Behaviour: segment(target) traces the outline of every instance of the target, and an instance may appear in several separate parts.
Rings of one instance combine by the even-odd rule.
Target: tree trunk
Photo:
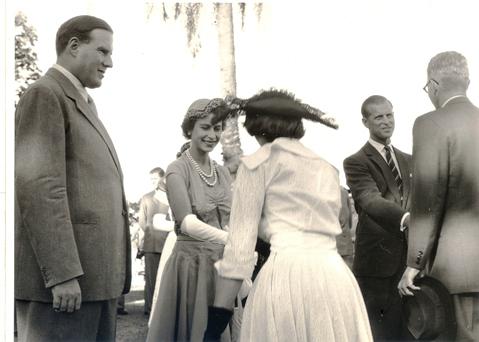
[[[236,96],[236,72],[234,42],[233,11],[232,13],[232,3],[218,3],[216,9],[216,17],[218,33],[219,47],[220,78],[222,97],[229,95]],[[224,165],[228,168],[234,178],[239,164],[239,159],[243,152],[241,148],[238,123],[238,116],[229,118],[225,123],[225,127],[221,139]]]

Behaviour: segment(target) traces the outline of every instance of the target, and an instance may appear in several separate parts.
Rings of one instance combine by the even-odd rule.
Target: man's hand
[[[420,287],[416,286],[415,286],[413,282],[415,278],[420,271],[420,270],[413,268],[408,266],[405,271],[398,285],[398,289],[401,296],[414,296],[413,292],[411,292],[411,288],[413,290],[420,290]]]
[[[70,313],[76,310],[79,310],[81,306],[81,290],[77,279],[75,278],[56,285],[52,288],[53,302],[53,309],[58,312],[65,312],[65,311]]]

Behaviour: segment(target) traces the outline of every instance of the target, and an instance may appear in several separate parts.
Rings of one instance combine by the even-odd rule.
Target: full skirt
[[[372,341],[372,337],[367,314],[360,290],[353,275],[338,253],[334,251],[325,251],[308,249],[304,250],[294,248],[277,252],[272,251],[270,257],[261,270],[253,286],[245,307],[241,331],[241,341],[282,341],[286,342],[303,341],[349,341],[353,342],[364,341]]]
[[[152,342],[183,341],[202,342],[208,319],[208,306],[214,303],[216,271],[213,264],[222,257],[224,246],[208,242],[192,241],[186,241],[178,239],[163,271],[160,288],[154,310],[151,317],[147,340]],[[221,341],[229,341],[228,330],[227,333]]]

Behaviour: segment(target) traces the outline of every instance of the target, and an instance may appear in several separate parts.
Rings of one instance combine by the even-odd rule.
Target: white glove
[[[247,297],[252,287],[253,283],[251,279],[249,278],[245,279],[244,279],[241,286],[238,294],[241,299],[243,299]]]
[[[166,216],[167,215],[158,213],[153,216],[153,228],[156,230],[165,231],[170,232],[168,231],[173,231],[174,227],[174,222],[172,221],[166,220]]]
[[[226,244],[228,233],[225,231],[212,226],[205,223],[201,221],[193,214],[188,214],[183,220],[181,224],[181,231],[189,235],[194,238],[215,243],[222,244]]]

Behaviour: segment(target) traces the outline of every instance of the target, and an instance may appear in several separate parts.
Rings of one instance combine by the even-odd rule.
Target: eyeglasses
[[[433,79],[429,79],[425,86],[423,88],[424,91],[429,94],[429,86],[431,82],[435,84],[436,84],[436,86],[440,84],[435,80]]]

